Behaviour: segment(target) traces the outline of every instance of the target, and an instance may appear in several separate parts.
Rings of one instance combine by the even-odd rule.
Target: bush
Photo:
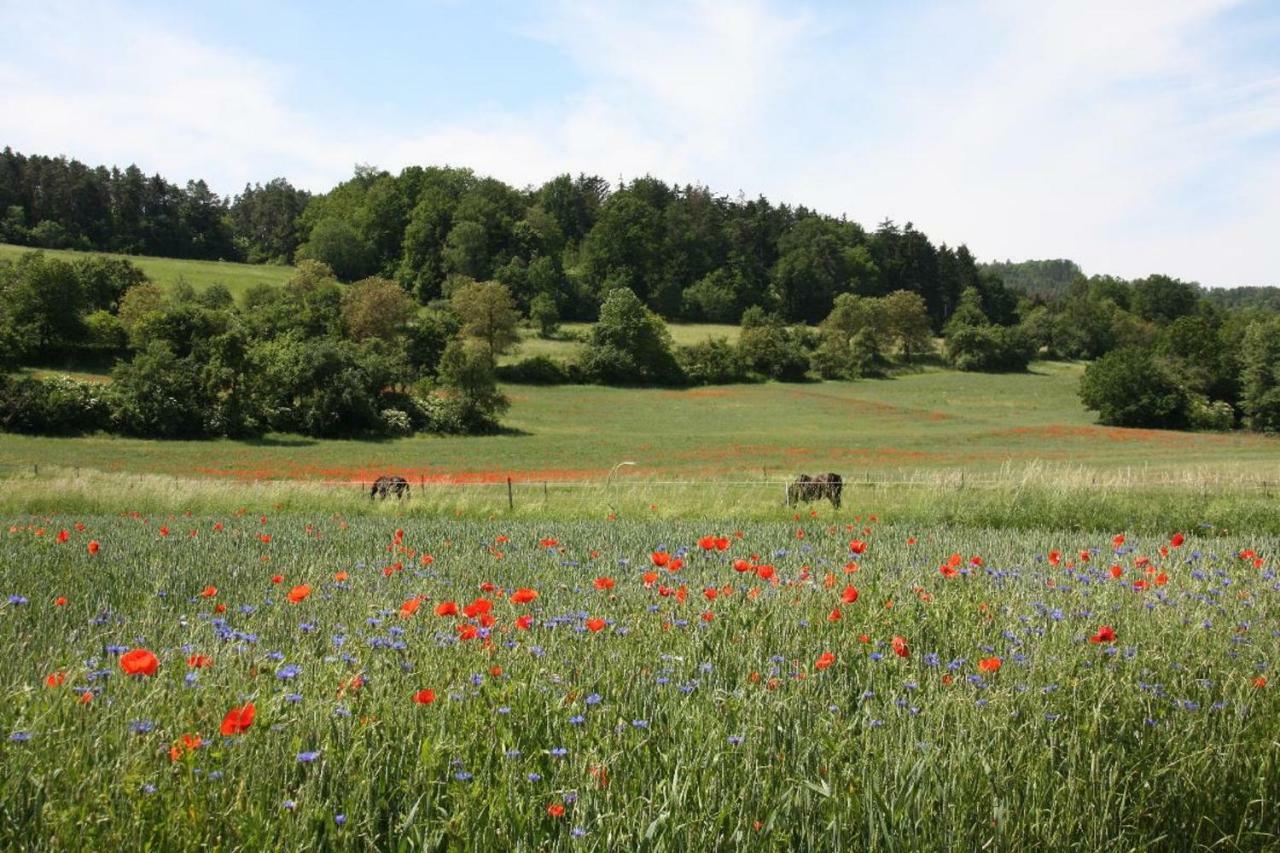
[[[614,288],[609,294],[601,308],[599,320],[593,327],[581,360],[584,373],[593,380],[607,384],[630,385],[648,385],[681,384],[683,376],[673,354],[670,334],[662,320],[645,306],[629,288]]]
[[[112,382],[108,389],[114,427],[124,434],[148,438],[192,438],[206,435],[204,415],[209,406],[200,389],[199,378],[190,361],[177,358],[169,348],[161,343],[154,343],[130,362],[119,363],[112,371]]]
[[[1168,366],[1154,357],[1149,351],[1137,348],[1123,348],[1109,353],[1087,367],[1080,383],[1079,395],[1086,407],[1099,412],[1099,420],[1106,425],[1129,427],[1180,428],[1188,424],[1189,396],[1179,379]]]
[[[389,435],[402,437],[413,434],[414,428],[411,418],[406,412],[398,409],[383,409],[380,414],[383,425],[384,432]]]
[[[101,386],[73,380],[67,377],[44,380],[29,378],[13,379],[0,374],[0,431],[30,434],[57,435],[76,435],[106,429],[110,424],[110,412],[101,394]]]
[[[687,380],[693,385],[726,384],[750,381],[750,375],[737,348],[725,338],[717,338],[690,345],[677,347],[676,359]]]
[[[544,385],[570,384],[580,380],[580,376],[574,377],[577,371],[562,363],[546,356],[533,356],[512,364],[497,367],[495,371],[496,378],[500,381],[517,384]]]
[[[1236,417],[1235,410],[1229,403],[1219,400],[1211,401],[1201,396],[1192,396],[1189,402],[1188,411],[1188,424],[1191,429],[1209,431],[1225,431],[1234,428]]]
[[[1024,372],[1037,351],[1036,342],[1022,328],[987,325],[958,325],[950,327],[946,345],[947,358],[958,369],[968,371],[1001,372]]]
[[[810,360],[804,332],[787,327],[780,316],[767,314],[760,309],[754,307],[744,312],[738,349],[744,363],[748,370],[762,377],[791,382],[802,381],[806,378]]]

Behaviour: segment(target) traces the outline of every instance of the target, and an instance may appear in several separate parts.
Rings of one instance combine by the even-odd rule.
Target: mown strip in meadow
[[[179,513],[9,522],[0,537],[0,736],[0,845],[49,848],[74,837],[81,846],[385,849],[397,845],[474,848],[1069,849],[1275,845],[1280,748],[1276,742],[1277,538],[994,530],[857,517],[734,525],[672,521],[431,520],[240,514],[189,517]]]

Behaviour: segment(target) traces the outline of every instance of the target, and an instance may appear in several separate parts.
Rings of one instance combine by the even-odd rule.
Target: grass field
[[[325,517],[170,514],[17,522],[0,536],[0,799],[0,846],[140,849],[744,849],[1262,849],[1276,846],[1280,707],[1274,683],[1277,538],[1213,538],[1066,533],[880,523],[870,518],[729,526],[681,522],[409,521]]]
[[[235,297],[257,284],[281,285],[292,275],[292,267],[210,261],[188,260],[95,252],[89,253],[66,250],[41,250],[50,256],[71,260],[93,254],[126,259],[140,268],[154,282],[163,287],[173,287],[181,278],[198,290],[215,283],[225,284]],[[0,244],[0,260],[15,260],[25,253],[33,250],[29,247]]]

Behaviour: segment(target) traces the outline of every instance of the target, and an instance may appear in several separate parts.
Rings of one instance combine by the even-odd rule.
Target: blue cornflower
[[[528,782],[535,783],[541,780],[541,775],[535,772],[531,772],[526,776]]]
[[[567,755],[568,751],[566,748],[562,747],[551,748],[550,753],[551,755],[557,757],[562,757]]]
[[[300,763],[312,763],[320,757],[321,753],[319,750],[314,751],[306,751],[298,753],[297,760]]]
[[[295,704],[301,702],[303,698],[301,694],[295,693],[289,693],[284,696],[284,701]]]
[[[509,714],[511,710],[509,706],[501,706],[496,709],[497,714],[505,715]]]
[[[602,697],[598,693],[593,693],[586,696],[585,703],[589,706],[597,705],[602,701]]]
[[[575,725],[579,725],[585,722],[585,717],[579,714],[574,716],[569,719],[569,723]]]
[[[522,752],[517,748],[513,748],[506,751],[505,756],[509,759],[516,759],[522,756]]]
[[[345,825],[347,821],[347,815],[339,813],[334,816],[334,821],[335,825],[340,827]]]
[[[730,745],[735,746],[741,745],[744,741],[744,737],[740,735],[731,735],[727,737],[727,741]]]
[[[465,770],[461,770],[455,773],[455,779],[460,782],[467,782],[472,780],[473,774]]]
[[[142,786],[141,790],[145,794],[154,794],[157,790],[155,784],[147,783]]]
[[[10,734],[9,739],[12,742],[28,742],[31,738],[31,733],[24,731],[16,731]]]
[[[302,670],[301,666],[296,664],[287,664],[277,670],[275,674],[278,679],[283,680],[289,680],[298,676]]]
[[[283,801],[282,806],[281,805],[282,810],[292,811],[296,809],[297,805],[295,801],[287,799]]]
[[[135,734],[140,735],[150,733],[154,728],[154,722],[147,720],[135,720],[130,723],[130,731]]]
[[[585,829],[581,827],[574,827],[571,831],[571,835],[576,838],[584,837],[588,833]]]
[[[29,602],[27,598],[23,596],[14,594],[9,596],[8,603],[15,606],[23,606],[28,604]]]
[[[646,720],[640,719],[636,719],[631,722],[634,728],[641,729],[647,729],[649,726],[649,722]]]

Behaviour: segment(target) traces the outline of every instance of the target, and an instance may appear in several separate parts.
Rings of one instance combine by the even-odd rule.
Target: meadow
[[[850,512],[738,525],[661,521],[404,520],[252,514],[119,516],[14,520],[0,539],[0,827],[5,849],[60,846],[257,849],[1105,849],[1275,846],[1280,775],[1274,673],[1277,603],[1276,537],[1003,530],[894,522]]]
[[[154,282],[164,288],[172,288],[181,280],[199,290],[216,283],[224,285],[237,297],[255,285],[281,285],[293,274],[293,268],[288,266],[248,264],[220,261],[207,261],[81,251],[41,249],[48,256],[74,261],[91,254],[127,260],[137,266]],[[23,254],[34,250],[30,247],[0,243],[0,260],[15,261]]]

